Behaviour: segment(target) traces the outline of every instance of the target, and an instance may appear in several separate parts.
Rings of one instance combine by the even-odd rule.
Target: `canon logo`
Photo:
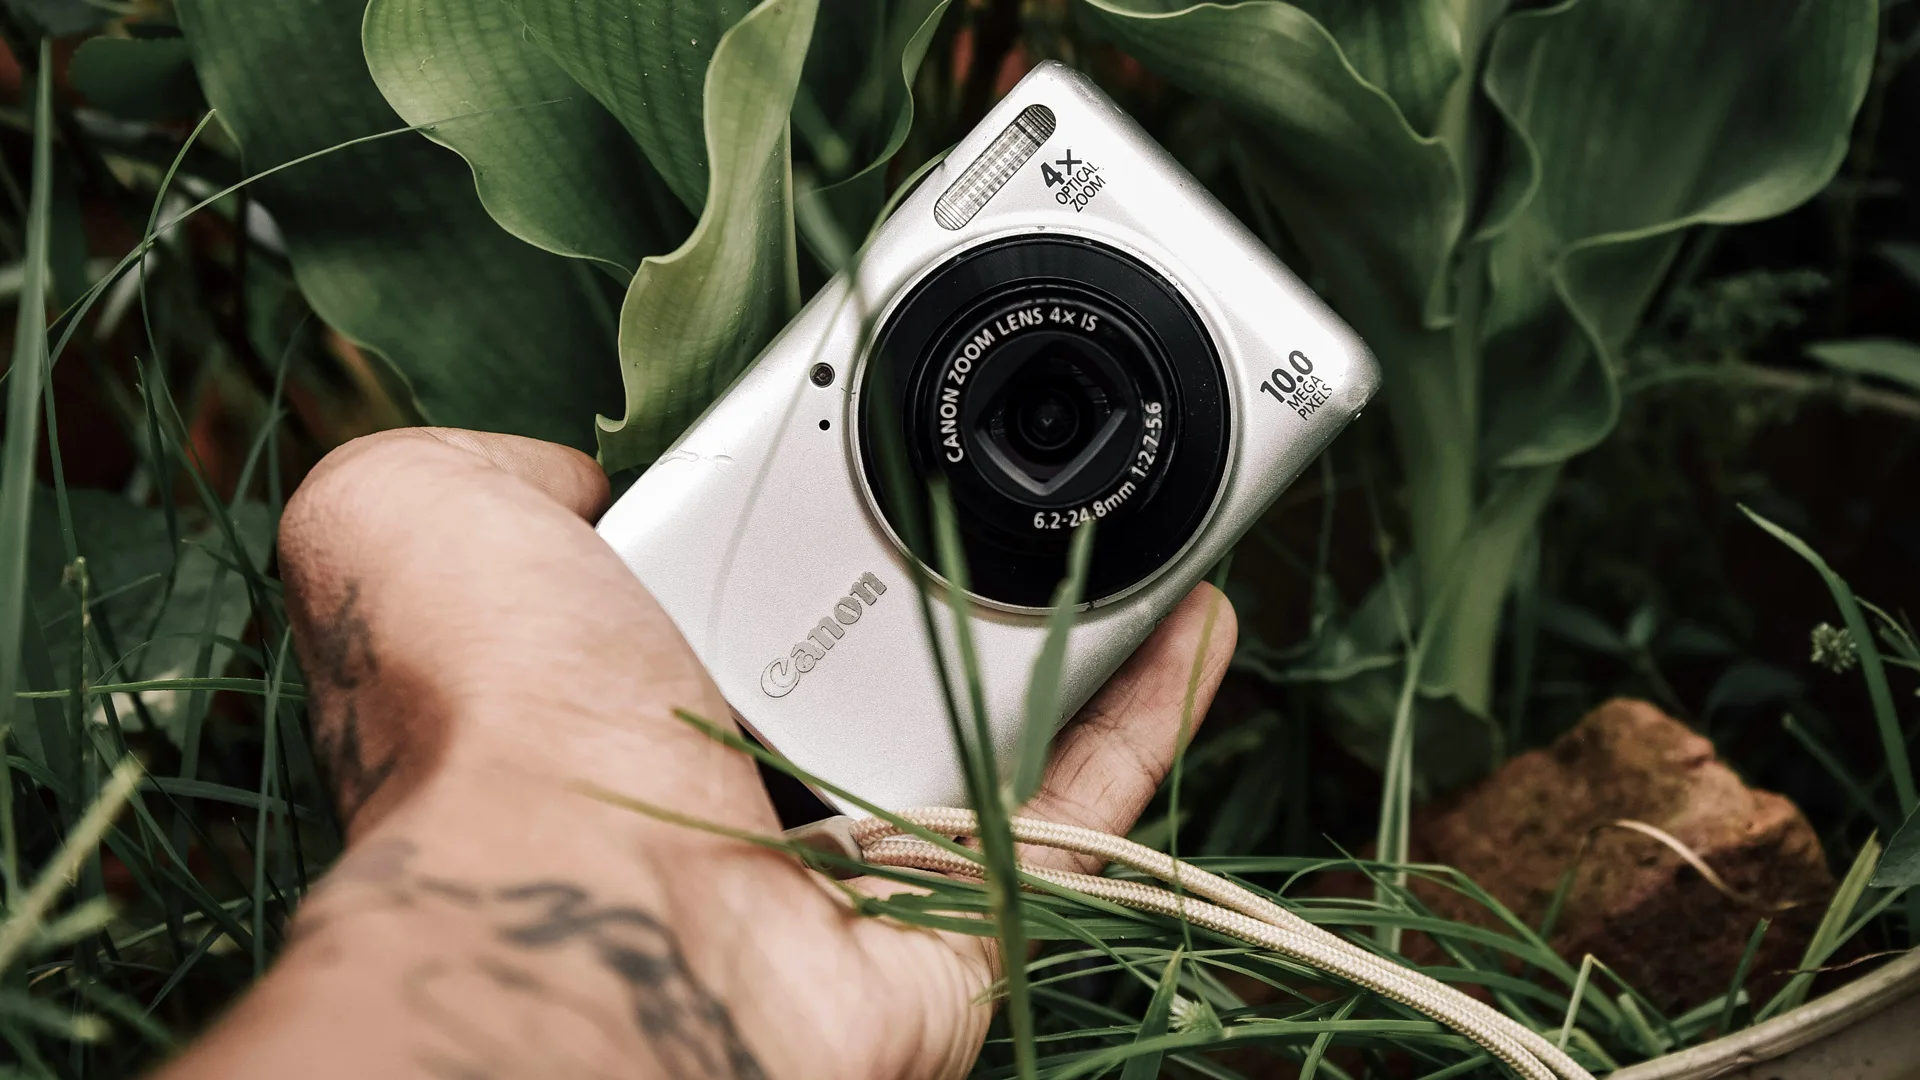
[[[830,615],[820,620],[808,635],[795,644],[788,655],[772,660],[762,672],[761,687],[769,697],[781,697],[791,692],[804,674],[812,670],[845,634],[844,628],[856,624],[862,616],[866,607],[874,604],[888,589],[874,573],[866,572],[853,584],[849,594],[837,601]]]

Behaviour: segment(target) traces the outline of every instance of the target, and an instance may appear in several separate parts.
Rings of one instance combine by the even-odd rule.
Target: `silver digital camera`
[[[1023,79],[877,229],[853,266],[827,285],[738,380],[607,512],[597,528],[675,621],[748,731],[804,769],[886,808],[967,804],[966,790],[908,560],[935,563],[906,545],[929,479],[946,481],[970,572],[971,623],[995,748],[1007,765],[1024,721],[1025,693],[1075,527],[1096,520],[1084,605],[1069,637],[1056,726],[1078,709],[1369,400],[1380,381],[1376,363],[1358,337],[1140,128],[1080,74],[1047,62]]]

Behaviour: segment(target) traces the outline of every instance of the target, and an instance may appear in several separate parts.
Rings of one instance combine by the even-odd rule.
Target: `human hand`
[[[924,1078],[964,1075],[984,1040],[998,958],[991,938],[931,932],[854,914],[841,894],[784,854],[616,809],[575,793],[590,784],[730,828],[772,833],[779,827],[753,763],[674,718],[677,707],[726,724],[731,713],[668,618],[588,523],[607,503],[606,478],[584,454],[527,438],[419,428],[360,439],[328,455],[292,499],[280,528],[282,569],[320,755],[330,771],[349,840],[346,853],[300,909],[282,960],[223,1024],[173,1065],[183,1075],[519,1076]],[[1204,646],[1194,716],[1204,714],[1232,651],[1236,623],[1223,596],[1200,585],[1058,738],[1042,790],[1024,814],[1123,834],[1170,768],[1195,659]],[[1080,856],[1035,851],[1032,861],[1092,872]]]

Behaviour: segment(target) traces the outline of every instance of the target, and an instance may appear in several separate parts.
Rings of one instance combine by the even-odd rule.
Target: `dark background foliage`
[[[269,549],[277,507],[321,454],[355,435],[435,415],[439,387],[521,405],[525,386],[570,404],[517,426],[592,446],[592,414],[619,415],[621,362],[614,340],[633,272],[534,248],[489,219],[456,152],[409,132],[246,187],[168,229],[117,283],[108,274],[162,222],[260,167],[400,124],[366,68],[358,37],[279,43],[281,73],[353,74],[364,116],[321,110],[312,127],[290,127],[286,107],[197,73],[180,16],[166,1],[9,0],[0,9],[0,293],[14,322],[32,279],[36,80],[50,61],[47,301],[58,352],[38,438],[0,482],[36,481],[22,549],[26,589],[1,612],[28,629],[6,750],[19,880],[6,882],[10,906],[71,832],[118,759],[137,757],[149,776],[60,911],[86,917],[0,978],[0,1058],[27,1075],[128,1075],[201,1027],[272,958],[296,898],[338,849],[339,836],[308,746]],[[1547,743],[1610,695],[1647,697],[1708,736],[1750,783],[1788,794],[1819,828],[1835,873],[1844,872],[1873,829],[1898,825],[1882,738],[1862,678],[1813,662],[1810,632],[1840,618],[1819,575],[1740,512],[1743,503],[1802,537],[1860,594],[1901,617],[1920,595],[1920,360],[1877,376],[1849,373],[1809,351],[1834,341],[1920,342],[1920,88],[1920,4],[1887,0],[1848,156],[1816,196],[1774,218],[1691,230],[1612,370],[1624,392],[1618,422],[1596,447],[1570,457],[1495,594],[1501,601],[1487,712],[1510,754]],[[1157,806],[1138,836],[1188,852],[1275,860],[1357,851],[1379,836],[1384,792],[1341,685],[1300,676],[1317,642],[1344,626],[1391,562],[1417,548],[1419,501],[1409,489],[1388,409],[1376,409],[1294,488],[1236,553],[1228,577],[1248,638],[1220,708],[1189,755],[1182,804]],[[1166,74],[1077,2],[955,0],[950,6],[875,3],[897,21],[872,39],[876,68],[901,86],[870,101],[831,80],[821,36],[848,33],[824,11],[800,85],[818,98],[793,115],[794,200],[816,198],[855,235],[896,188],[972,126],[1028,66],[1053,57],[1087,70],[1253,228],[1339,304],[1338,284],[1287,220],[1285,198],[1262,186],[1245,109]],[[323,315],[374,292],[387,319],[493,350],[437,385]],[[1088,976],[1040,1002],[1055,1032],[1118,1025],[1069,1047],[1110,1047],[1137,1031],[1147,995],[1125,980]],[[701,209],[656,175],[628,253],[659,256],[688,236]],[[426,212],[456,214],[472,245],[398,260],[345,242],[407,233]],[[792,276],[806,294],[830,275],[835,236],[802,213]],[[1862,935],[1857,954],[1905,944],[1912,931],[1897,911]],[[901,82],[899,52],[931,13],[924,60]],[[462,196],[453,210],[403,197],[432,183]],[[1808,740],[1872,793],[1860,807]],[[1895,701],[1911,724],[1916,679],[1898,671]],[[232,113],[195,133],[208,99],[226,96]],[[779,297],[759,312],[750,339],[785,319]],[[85,916],[84,900],[110,897],[118,914]],[[1623,1057],[1648,1052],[1623,1035],[1607,1045]],[[352,267],[384,267],[371,286]],[[563,340],[523,333],[553,324]],[[982,1069],[1008,1060],[996,1043]]]

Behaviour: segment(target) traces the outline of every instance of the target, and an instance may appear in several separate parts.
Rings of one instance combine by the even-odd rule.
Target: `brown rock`
[[[1416,812],[1411,837],[1413,859],[1448,864],[1463,871],[1530,925],[1538,926],[1568,866],[1579,864],[1551,941],[1558,952],[1574,963],[1590,952],[1664,1010],[1684,1008],[1725,993],[1757,919],[1769,914],[1774,921],[1752,966],[1755,985],[1779,983],[1765,975],[1796,966],[1834,884],[1816,833],[1796,807],[1781,795],[1748,788],[1716,755],[1710,742],[1647,702],[1618,699],[1596,709],[1549,748],[1522,754],[1470,789]],[[1610,825],[1624,819],[1662,829],[1701,857],[1731,890],[1760,905],[1725,895],[1665,844],[1639,832]],[[1495,925],[1486,910],[1451,891],[1421,883],[1414,891],[1438,913],[1457,920]],[[1784,911],[1766,909],[1784,902],[1798,904]]]

